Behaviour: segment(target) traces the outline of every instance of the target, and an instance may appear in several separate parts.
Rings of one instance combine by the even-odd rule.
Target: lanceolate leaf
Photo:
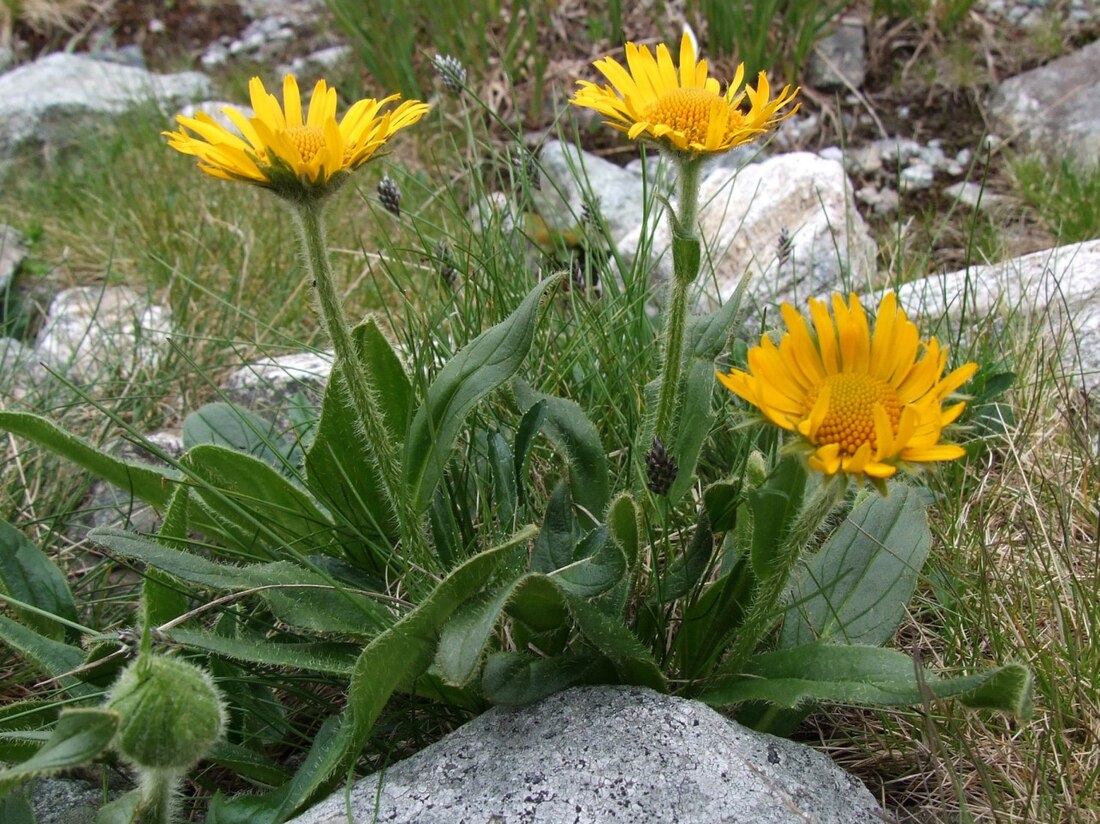
[[[300,463],[301,456],[296,443],[284,437],[273,422],[265,420],[247,409],[223,402],[215,402],[203,406],[186,417],[182,429],[184,448],[189,449],[200,444],[210,444],[227,447],[263,461],[284,474]]]
[[[176,475],[173,471],[123,461],[104,452],[60,428],[51,421],[40,416],[22,412],[0,411],[0,428],[29,439],[53,452],[74,462],[112,484],[157,507],[163,507],[167,502]]]
[[[358,653],[358,648],[346,644],[324,643],[280,643],[265,639],[252,639],[231,637],[203,631],[179,627],[167,632],[167,638],[174,643],[234,660],[273,666],[286,667],[341,676],[350,676]]]
[[[73,695],[84,696],[96,691],[66,674],[84,664],[85,652],[78,647],[45,637],[20,623],[0,614],[0,640],[23,655],[49,676],[56,678],[63,676],[60,681]]]
[[[610,482],[607,458],[597,429],[578,404],[573,401],[535,391],[526,382],[517,379],[513,384],[517,400],[522,409],[528,410],[541,403],[546,410],[543,430],[554,444],[564,455],[568,463],[570,483],[573,501],[588,513],[588,526],[599,523],[610,499]]]
[[[107,750],[118,728],[120,716],[112,710],[87,708],[68,710],[62,713],[52,734],[44,746],[31,758],[0,773],[0,796],[17,784],[27,780],[85,764],[97,757]]]
[[[748,701],[766,701],[792,710],[806,703],[822,702],[861,705],[905,706],[923,703],[928,697],[945,698],[955,697],[970,706],[1000,710],[1026,720],[1032,712],[1032,678],[1026,667],[1013,663],[968,676],[941,677],[916,664],[911,658],[897,651],[874,647],[816,643],[795,648],[775,651],[755,656],[746,664],[744,676],[725,679],[697,697],[710,704],[725,705]]]
[[[556,275],[541,282],[506,320],[484,332],[460,350],[442,370],[428,389],[427,396],[413,419],[405,446],[404,466],[406,483],[418,509],[423,510],[428,506],[466,417],[479,401],[514,375],[531,346],[543,297],[561,278]]]
[[[712,401],[715,371],[713,361],[702,361],[694,360],[689,363],[683,383],[683,398],[680,404],[679,421],[676,428],[676,441],[671,451],[678,463],[678,473],[668,493],[669,504],[674,504],[695,482],[695,470],[703,444],[713,425],[716,417],[712,409]]]
[[[23,603],[76,623],[78,617],[68,584],[64,576],[51,560],[17,529],[0,518],[0,591]],[[28,610],[17,610],[21,621],[45,636],[58,640],[65,636],[65,626]]]
[[[912,596],[931,544],[931,537],[924,508],[915,489],[901,484],[890,484],[888,498],[872,493],[859,503],[816,556],[811,559],[795,586],[791,605],[784,622],[780,642],[783,647],[801,646],[820,639],[841,643],[880,646],[892,638]]]
[[[488,700],[495,704],[510,706],[522,705],[544,698],[583,680],[585,676],[597,663],[592,656],[581,656],[569,654],[553,658],[535,658],[515,652],[502,652],[491,655],[485,665],[482,682],[482,692]]]

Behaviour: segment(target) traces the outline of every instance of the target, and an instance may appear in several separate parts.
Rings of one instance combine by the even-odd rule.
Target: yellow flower
[[[883,479],[894,475],[899,467],[912,470],[916,464],[957,459],[965,453],[959,445],[940,442],[943,428],[957,419],[966,405],[962,401],[944,408],[945,399],[976,373],[977,365],[969,362],[944,377],[948,351],[933,337],[922,348],[917,326],[908,320],[891,291],[880,302],[873,333],[857,296],[852,294],[848,305],[838,293],[832,296],[832,317],[824,301],[810,299],[810,311],[816,335],[811,333],[804,318],[788,303],[780,308],[788,330],[777,347],[767,335],[748,354],[748,372],[737,370],[717,376],[728,389],[755,406],[769,422],[801,436],[812,469],[824,473]]]
[[[741,88],[744,77],[744,64],[739,65],[733,80],[722,95],[718,79],[708,76],[707,61],[697,61],[691,38],[685,33],[681,42],[678,70],[666,45],[659,45],[654,56],[647,47],[628,42],[626,46],[627,69],[610,56],[593,64],[610,82],[610,87],[578,80],[579,89],[570,102],[578,106],[594,109],[609,118],[608,125],[626,133],[630,139],[651,139],[681,152],[696,154],[724,152],[735,146],[750,142],[797,110],[797,105],[781,115],[780,110],[790,105],[798,91],[786,85],[774,100],[770,99],[770,87],[764,71],[759,73],[756,88]],[[742,106],[747,96],[748,106]]]
[[[382,100],[366,99],[354,103],[339,122],[336,118],[337,94],[322,78],[313,89],[306,118],[303,114],[298,84],[293,76],[284,77],[282,106],[255,76],[250,83],[250,97],[255,116],[250,118],[231,106],[222,110],[240,132],[225,128],[208,115],[200,112],[193,118],[178,116],[179,131],[166,133],[170,147],[199,159],[198,167],[214,177],[250,183],[267,188],[292,199],[313,199],[334,190],[351,172],[363,164],[399,130],[417,122],[428,110],[428,104],[409,100],[383,112],[384,108],[400,98],[394,94]]]

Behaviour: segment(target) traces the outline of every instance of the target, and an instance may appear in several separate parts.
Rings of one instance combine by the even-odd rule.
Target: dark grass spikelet
[[[399,187],[388,175],[384,175],[377,187],[377,195],[382,206],[396,217],[400,217],[401,213],[400,205],[401,195]]]
[[[432,64],[443,86],[451,93],[457,95],[463,91],[467,82],[467,72],[460,60],[448,54],[436,54],[432,59]]]
[[[646,456],[647,487],[654,495],[667,496],[678,474],[678,464],[676,460],[667,450],[659,437],[655,437],[651,448]]]
[[[525,147],[520,146],[512,150],[510,154],[510,160],[514,173],[516,181],[521,183],[525,181],[532,190],[541,190],[541,175],[537,160],[532,152]]]
[[[434,253],[437,270],[441,278],[448,286],[453,287],[457,284],[459,272],[455,265],[453,254],[450,246],[447,241],[442,239],[437,242]]]

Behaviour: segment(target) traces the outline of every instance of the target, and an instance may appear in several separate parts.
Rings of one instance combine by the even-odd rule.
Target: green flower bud
[[[209,674],[201,668],[182,660],[156,655],[142,655],[122,672],[108,694],[107,706],[121,714],[121,723],[114,747],[138,768],[186,772],[204,757],[223,732],[227,719],[222,699]]]
[[[768,471],[766,461],[763,454],[759,450],[754,450],[749,455],[746,467],[746,479],[750,488],[755,488],[761,486],[767,478]]]

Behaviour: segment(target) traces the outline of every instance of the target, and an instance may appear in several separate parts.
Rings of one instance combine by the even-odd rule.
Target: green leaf
[[[565,607],[560,587],[550,577],[540,574],[531,574],[523,577],[515,594],[507,603],[507,611],[516,622],[515,631],[535,638],[548,636],[557,633],[569,620],[569,614]]]
[[[379,402],[385,422],[399,444],[403,442],[412,412],[414,400],[412,386],[399,357],[373,317],[368,317],[353,329],[353,337],[360,359],[361,368],[370,374],[378,395]]]
[[[606,592],[624,580],[628,571],[626,555],[617,542],[609,539],[609,529],[605,526],[600,526],[590,532],[577,544],[572,562],[550,574],[559,585],[573,595],[585,598],[592,598]]]
[[[284,438],[275,424],[260,417],[247,409],[223,402],[208,403],[185,417],[182,429],[183,442],[185,450],[202,444],[222,446],[248,455],[264,462],[284,474],[301,463],[300,449],[295,441]]]
[[[696,527],[692,540],[685,551],[671,562],[661,576],[661,584],[650,599],[652,604],[667,603],[687,595],[696,585],[709,566],[714,549],[714,538],[704,511]]]
[[[736,480],[724,480],[713,483],[703,491],[703,507],[715,533],[723,533],[735,528],[737,516],[737,511],[742,499],[741,492],[741,482]]]
[[[288,561],[239,566],[216,563],[199,556],[167,547],[149,538],[113,528],[99,528],[91,531],[88,537],[119,555],[139,560],[177,578],[217,590],[233,592],[258,588],[256,595],[264,600],[277,618],[289,625],[315,632],[349,634],[366,640],[391,623],[390,612],[368,596],[350,589],[327,577]]]
[[[573,501],[588,514],[589,526],[600,522],[610,498],[610,482],[607,458],[597,429],[578,404],[573,401],[535,391],[524,381],[518,379],[512,382],[518,404],[526,412],[538,404],[545,404],[545,419],[542,430],[567,460]]]
[[[713,373],[713,363],[723,353],[731,336],[735,330],[745,289],[749,280],[749,272],[740,280],[733,295],[716,312],[692,318],[688,328],[690,348],[696,358],[710,365]]]
[[[57,701],[33,699],[24,701],[9,703],[0,707],[0,761],[9,763],[25,761],[41,748],[43,742],[36,733],[56,723],[60,707]]]
[[[0,518],[0,590],[15,600],[75,623],[78,617],[68,584],[64,576],[51,560],[17,529]],[[57,640],[63,639],[66,632],[64,626],[37,613],[14,606],[21,621],[44,636]]]
[[[503,436],[498,432],[491,434],[488,442],[490,463],[492,470],[494,497],[499,523],[508,527],[512,527],[518,501],[514,458],[511,449]]]
[[[610,617],[585,601],[563,590],[563,598],[567,608],[572,615],[579,631],[591,645],[611,662],[623,684],[649,687],[659,692],[667,692],[667,684],[659,666],[650,652],[624,624],[619,617]]]
[[[668,493],[669,504],[675,504],[683,494],[689,490],[695,481],[695,470],[702,447],[713,426],[716,416],[712,409],[712,402],[715,371],[713,361],[696,361],[691,361],[683,382],[683,397],[680,403],[680,414],[676,429],[675,442],[670,452],[678,461],[678,473]]]
[[[604,611],[614,615],[622,615],[629,601],[640,554],[641,541],[639,527],[639,513],[633,498],[629,493],[622,493],[613,500],[608,509],[607,521],[611,536],[623,552],[626,563],[624,574],[619,583],[601,598],[604,604]]]
[[[489,642],[501,618],[504,608],[524,579],[522,575],[502,586],[494,593],[471,600],[459,607],[443,627],[435,657],[435,667],[447,683],[456,686],[465,686],[473,679],[482,660]]]
[[[353,724],[355,749],[361,746],[382,709],[394,691],[427,669],[435,655],[439,634],[448,619],[460,605],[477,594],[505,561],[514,556],[516,550],[535,537],[536,529],[533,525],[521,530],[505,543],[474,556],[451,572],[426,599],[389,629],[371,641],[358,659],[349,689],[348,710]]]
[[[510,378],[516,372],[530,348],[542,303],[548,291],[560,281],[560,275],[541,281],[506,320],[484,332],[463,348],[445,365],[428,390],[427,396],[413,419],[405,449],[404,465],[406,485],[419,511],[426,508],[441,477],[459,432],[468,414],[479,401]]]
[[[368,539],[396,540],[397,523],[387,505],[380,474],[364,442],[358,415],[347,394],[342,377],[343,364],[336,364],[325,390],[320,418],[313,441],[305,455],[306,484],[310,491],[344,522]]]
[[[538,572],[550,573],[567,565],[573,560],[573,552],[579,537],[579,529],[573,514],[571,493],[568,485],[563,481],[558,483],[551,494],[544,516],[544,520],[534,547],[531,560],[531,570]]]
[[[770,574],[784,539],[799,512],[805,490],[806,472],[799,459],[789,457],[784,459],[775,467],[761,486],[747,492],[747,500],[753,516],[753,531],[750,557],[754,572],[759,580],[766,580]]]
[[[516,652],[499,652],[489,657],[484,668],[482,683],[482,691],[487,700],[495,704],[507,706],[519,706],[539,700],[584,680],[584,676],[593,668],[594,662],[591,656],[564,655],[552,658],[535,658]]]
[[[80,667],[84,662],[85,655],[83,649],[45,637],[20,623],[0,614],[0,639],[12,648],[22,654],[41,670],[53,678],[60,678],[60,683],[74,695],[85,696],[94,691],[71,676],[60,677]]]
[[[0,428],[26,438],[75,463],[138,498],[157,507],[163,507],[167,502],[176,473],[142,464],[125,462],[102,451],[62,429],[51,421],[40,416],[22,412],[0,411]]]
[[[260,782],[269,786],[276,786],[290,779],[290,774],[286,769],[270,760],[264,755],[222,739],[215,743],[206,758],[222,767],[230,769],[238,775],[250,780]]]
[[[520,503],[525,499],[524,490],[524,477],[528,460],[535,438],[540,431],[546,417],[546,405],[542,403],[536,403],[523,414],[515,436],[514,451],[516,487]]]
[[[36,824],[36,818],[30,802],[22,792],[14,792],[0,798],[0,820],[7,824]]]
[[[139,788],[130,791],[104,805],[98,812],[94,824],[136,824],[140,821],[143,810],[143,793]]]
[[[731,566],[730,571],[705,588],[699,597],[685,605],[684,612],[674,643],[674,651],[679,660],[682,674],[685,679],[702,678],[709,676],[720,657],[726,651],[743,619],[752,594],[754,578],[747,559],[741,558]]]
[[[225,447],[207,444],[194,447],[180,459],[180,466],[191,476],[201,481],[191,492],[217,520],[223,536],[243,551],[253,552],[262,547],[273,557],[282,556],[288,546],[300,553],[337,551],[334,545],[337,536],[330,519],[310,495],[263,461]]]
[[[121,716],[115,711],[97,708],[67,709],[62,712],[51,736],[39,751],[28,760],[0,772],[0,796],[21,782],[88,763],[108,750],[118,728]]]
[[[285,643],[275,642],[270,639],[254,639],[225,636],[200,630],[178,627],[165,634],[169,641],[188,648],[202,650],[208,653],[233,660],[272,666],[286,667],[346,677],[351,674],[359,650],[351,645],[332,643]]]
[[[822,702],[858,705],[901,706],[920,704],[929,696],[940,698],[956,697],[969,706],[1000,710],[1025,720],[1032,712],[1032,678],[1026,667],[1013,663],[973,675],[953,677],[940,677],[918,665],[909,657],[897,651],[876,647],[815,643],[799,647],[764,653],[751,658],[745,668],[745,677],[732,677],[721,681],[697,698],[710,704],[725,705],[748,701],[765,701],[793,710],[807,703]]]
[[[794,587],[793,604],[787,612],[780,638],[782,647],[801,646],[820,639],[839,643],[878,646],[889,641],[903,618],[931,544],[931,535],[919,493],[910,487],[897,483],[889,485],[889,496],[884,498],[873,492],[860,502],[816,556],[810,560]]]

